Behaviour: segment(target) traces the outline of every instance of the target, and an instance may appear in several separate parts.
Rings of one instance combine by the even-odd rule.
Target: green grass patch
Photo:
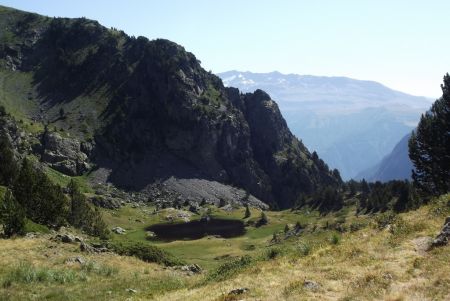
[[[38,224],[28,219],[26,219],[25,222],[25,230],[24,228],[25,233],[31,233],[29,232],[40,233],[50,233],[50,231],[48,227],[44,225]]]
[[[221,281],[228,279],[249,267],[255,262],[251,256],[247,255],[237,259],[226,262],[218,267],[217,269],[208,274],[205,280],[208,282]]]
[[[3,287],[7,288],[16,283],[28,284],[37,283],[53,283],[62,284],[71,283],[78,280],[87,280],[78,274],[74,270],[68,269],[51,269],[47,267],[37,267],[27,262],[21,262],[9,272],[6,276],[3,281]]]
[[[117,243],[119,242],[114,242],[109,245],[114,251],[120,255],[134,256],[144,261],[148,262],[152,262],[162,264],[168,266],[182,265],[186,263],[185,262],[166,251],[159,248],[155,246],[141,242],[139,243],[127,242]]]

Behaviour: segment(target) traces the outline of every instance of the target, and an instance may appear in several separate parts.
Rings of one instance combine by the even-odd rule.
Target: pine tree
[[[15,161],[14,154],[11,144],[8,138],[4,134],[0,134],[0,185],[8,186],[12,184],[17,174],[17,165]]]
[[[28,159],[24,159],[18,176],[13,185],[13,192],[17,201],[24,209],[26,213],[26,216],[35,222],[57,228],[65,223],[67,211],[66,204],[66,199],[60,187],[52,183],[43,171],[38,170]]]
[[[244,218],[249,218],[251,216],[251,212],[249,208],[248,203],[245,208],[245,213]]]
[[[68,220],[70,224],[87,232],[88,234],[102,238],[107,238],[109,233],[106,223],[103,220],[100,211],[96,207],[93,209],[75,181],[71,180],[67,187],[69,198],[70,196],[70,207],[68,215]]]
[[[10,237],[14,235],[20,235],[24,234],[25,228],[25,213],[23,209],[20,205],[14,198],[14,197],[9,189],[6,193],[2,202],[0,202],[0,221],[3,225],[4,232],[5,236]]]
[[[412,175],[415,185],[424,191],[435,195],[442,194],[450,191],[450,77],[448,73],[444,76],[444,82],[441,86],[443,93],[442,97],[435,101],[430,110],[422,115],[416,131],[412,133],[409,143],[409,156],[415,167]]]

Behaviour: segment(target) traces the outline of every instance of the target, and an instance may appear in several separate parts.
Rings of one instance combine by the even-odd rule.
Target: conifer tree
[[[413,132],[409,141],[409,156],[415,167],[412,173],[412,177],[416,186],[425,192],[437,195],[446,193],[450,191],[450,77],[448,73],[444,77],[444,82],[441,86],[443,93],[442,97],[435,101],[430,110],[422,115],[416,130]]]
[[[245,213],[244,218],[249,218],[251,216],[251,212],[249,208],[248,203],[245,207]]]
[[[10,237],[16,234],[20,235],[24,234],[25,226],[25,213],[22,207],[14,198],[14,197],[9,189],[5,195],[3,201],[0,201],[0,223],[3,224],[3,228],[5,236]]]
[[[15,160],[14,155],[11,144],[8,138],[4,134],[0,134],[0,185],[8,186],[12,184],[17,174],[17,166]]]

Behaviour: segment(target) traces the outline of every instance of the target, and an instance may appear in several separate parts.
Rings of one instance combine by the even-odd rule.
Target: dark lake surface
[[[166,223],[153,225],[145,229],[148,231],[153,231],[156,235],[155,240],[169,241],[180,240],[195,240],[210,235],[217,235],[226,238],[236,237],[245,234],[245,230],[244,223],[239,220],[219,219],[211,218],[208,220],[198,220],[185,223],[178,223],[170,224]]]

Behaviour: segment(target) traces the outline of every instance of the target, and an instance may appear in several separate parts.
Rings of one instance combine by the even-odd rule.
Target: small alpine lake
[[[156,236],[153,240],[165,241],[186,240],[194,240],[202,238],[206,236],[219,236],[225,238],[229,238],[241,236],[245,234],[245,226],[243,221],[232,219],[211,218],[213,217],[182,223],[167,223],[157,224],[147,227],[146,230],[154,232]]]

